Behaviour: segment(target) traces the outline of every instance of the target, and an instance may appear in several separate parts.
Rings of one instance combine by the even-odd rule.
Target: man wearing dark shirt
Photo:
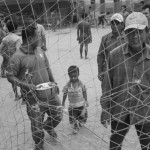
[[[101,42],[97,57],[98,71],[98,77],[101,82],[103,79],[103,77],[107,67],[107,59],[110,52],[111,51],[118,46],[126,42],[124,35],[125,36],[123,31],[124,27],[124,24],[122,15],[118,13],[114,14],[111,18],[111,26],[112,32],[108,33],[108,34],[103,36]]]
[[[148,29],[148,21],[146,17],[140,12],[132,12],[126,19],[125,28],[125,32],[127,39],[127,43],[120,46],[111,51],[108,60],[108,71],[105,75],[103,80],[104,84],[102,92],[103,92],[100,101],[102,107],[101,122],[106,128],[111,119],[111,130],[112,134],[110,138],[110,150],[121,150],[122,144],[125,137],[131,125],[134,125],[138,135],[142,150],[150,150],[150,87],[150,46],[144,43],[147,35]]]
[[[85,45],[85,59],[87,59],[88,49],[88,44],[92,42],[92,40],[91,29],[90,24],[87,20],[86,22],[87,16],[87,14],[82,14],[82,18],[83,20],[79,22],[77,29],[77,40],[79,41],[80,47],[80,56],[81,60],[83,58],[82,54],[83,50],[83,46]]]
[[[50,82],[54,82],[55,84],[55,81],[50,68],[49,63],[44,51],[39,48],[37,48],[38,44],[38,34],[35,27],[34,26],[30,26],[25,29],[22,30],[22,39],[23,43],[19,51],[18,51],[12,56],[10,60],[7,74],[7,78],[11,83],[15,83],[18,86],[20,86],[22,94],[24,99],[26,99],[27,113],[31,121],[31,126],[32,136],[35,143],[35,147],[34,150],[43,150],[44,138],[44,133],[43,129],[45,129],[52,138],[56,141],[57,135],[54,129],[60,122],[62,117],[61,110],[59,110],[61,104],[58,95],[57,90],[58,90],[57,86],[55,86],[53,94],[52,92],[51,94],[49,90],[45,90],[41,91],[43,93],[38,93],[36,89],[36,86],[43,83]],[[46,121],[44,121],[44,116],[46,112],[48,116],[48,117]]]

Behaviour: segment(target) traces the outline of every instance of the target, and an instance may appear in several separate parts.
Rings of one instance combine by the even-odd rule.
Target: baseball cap
[[[124,30],[130,29],[133,28],[142,30],[145,29],[146,25],[148,28],[148,20],[145,15],[140,12],[134,12],[129,15],[128,16],[126,19],[125,24],[125,29]]]
[[[124,20],[122,15],[118,13],[116,13],[111,17],[111,21],[116,20],[120,22],[123,22]]]

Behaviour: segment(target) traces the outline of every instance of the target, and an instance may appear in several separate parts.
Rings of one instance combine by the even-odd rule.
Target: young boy
[[[69,114],[69,121],[74,127],[73,133],[76,134],[78,132],[79,128],[79,126],[82,127],[83,123],[85,123],[87,119],[87,111],[86,107],[88,106],[87,95],[86,88],[84,84],[78,79],[79,75],[79,68],[76,66],[70,66],[68,69],[68,73],[70,80],[63,89],[63,94],[64,92],[62,106],[65,106],[65,101],[68,94],[69,104],[69,110],[68,108]]]

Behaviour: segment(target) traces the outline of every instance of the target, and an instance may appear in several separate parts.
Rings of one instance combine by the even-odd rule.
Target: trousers
[[[37,104],[30,105],[29,103],[26,103],[27,107],[27,113],[29,118],[31,122],[31,126],[32,136],[36,146],[37,145],[39,146],[37,147],[43,146],[44,142],[44,130],[43,130],[44,128],[47,132],[52,130],[61,122],[62,118],[62,112],[61,108],[58,107],[56,107],[61,105],[59,97],[56,95],[53,99],[49,100],[49,104],[46,105],[48,106]],[[47,114],[47,119],[44,121],[45,114]]]
[[[112,134],[110,138],[110,150],[121,150],[123,139],[124,141],[125,136],[129,130],[130,124],[130,116],[128,115],[124,122],[120,122],[116,120],[112,119],[111,122],[111,130]],[[138,135],[141,147],[142,150],[150,150],[150,123],[146,123],[148,124],[143,124],[135,125],[135,127],[137,134]]]

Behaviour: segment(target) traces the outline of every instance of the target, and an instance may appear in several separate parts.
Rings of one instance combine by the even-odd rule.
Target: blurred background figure
[[[148,21],[148,28],[150,29],[150,5],[143,5],[142,9],[142,13],[147,17]],[[147,33],[147,37],[145,42],[148,44],[150,44],[150,31]]]
[[[45,31],[44,26],[36,22],[37,21],[37,17],[35,15],[31,15],[28,17],[29,25],[35,26],[37,30],[38,38],[38,47],[42,48],[45,52],[47,50],[46,43],[46,35]]]
[[[79,41],[80,47],[80,56],[81,60],[83,58],[82,54],[83,50],[83,46],[85,45],[85,59],[88,59],[87,55],[88,53],[88,44],[92,42],[91,26],[89,22],[87,20],[87,14],[85,13],[83,14],[82,15],[82,19],[84,19],[80,21],[77,28],[77,40]]]
[[[8,21],[7,20],[6,27],[8,31],[7,35],[3,38],[0,46],[0,52],[3,58],[3,61],[1,67],[1,75],[2,77],[6,77],[6,73],[8,69],[9,64],[8,63],[13,54],[17,51],[18,51],[21,45],[21,40],[19,36],[14,33],[17,31],[18,25],[16,22]],[[22,97],[18,94],[17,90],[17,88],[16,84],[12,84],[12,87],[15,94],[15,101],[19,100]]]
[[[148,21],[148,25],[150,28],[150,5],[143,5],[142,9],[142,13],[147,17]]]
[[[102,25],[102,28],[106,27],[104,25],[104,21],[108,24],[106,17],[106,13],[102,12],[98,18],[99,22],[98,21],[98,26],[101,25]]]
[[[122,5],[121,8],[121,12],[120,12],[124,19],[124,22],[125,20],[129,14],[129,13],[126,9],[126,5]]]
[[[77,15],[77,13],[75,12],[73,12],[72,17],[72,23],[75,24],[78,22]]]
[[[11,18],[9,17],[5,17],[3,24],[3,29],[7,34],[9,32],[7,28],[6,24],[11,21]]]
[[[142,8],[143,7],[145,3],[143,2],[145,1],[141,1],[140,3]]]

